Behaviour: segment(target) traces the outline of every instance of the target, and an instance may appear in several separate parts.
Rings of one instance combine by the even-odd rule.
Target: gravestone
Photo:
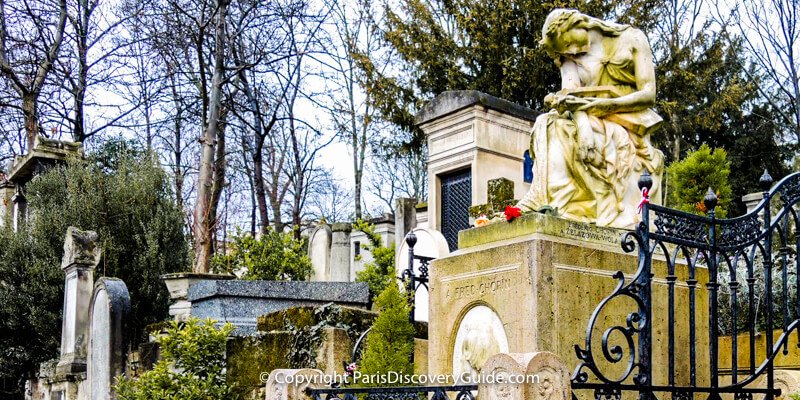
[[[310,281],[328,281],[331,273],[331,255],[332,233],[330,226],[326,224],[321,224],[314,229],[309,237],[308,254],[312,264],[313,272]]]
[[[128,347],[128,333],[126,327],[130,312],[130,296],[126,285],[121,279],[103,277],[95,284],[90,311],[89,348],[87,361],[88,369],[88,380],[90,384],[90,400],[103,400],[116,398],[111,388],[116,377],[124,373]]]
[[[351,242],[350,238],[352,227],[350,223],[335,223],[331,226],[332,238],[330,264],[330,271],[329,280],[335,282],[350,282],[351,247]]]
[[[450,253],[447,242],[442,234],[436,230],[424,228],[416,228],[411,231],[417,236],[417,242],[414,248],[415,255],[436,258],[446,257]],[[429,305],[429,294],[427,289],[423,286],[418,289],[415,296],[415,321],[428,321]],[[403,273],[408,267],[409,252],[408,245],[404,238],[399,248],[396,258],[396,272],[401,278]],[[417,277],[420,273],[419,268],[420,264],[417,260],[414,265],[414,272]]]
[[[568,370],[561,359],[549,352],[535,352],[533,353],[500,353],[490,358],[485,364],[483,372],[484,376],[491,376],[498,380],[502,379],[503,383],[491,382],[481,382],[478,389],[478,398],[485,400],[571,400],[570,376]]]
[[[395,248],[399,249],[404,242],[404,239],[408,232],[417,227],[417,214],[416,206],[418,202],[417,199],[411,198],[398,198],[395,202],[395,233]]]
[[[92,294],[93,280],[93,271],[100,261],[101,249],[97,244],[98,234],[91,231],[82,231],[74,227],[69,227],[67,233],[64,245],[64,255],[62,261],[62,268],[65,272],[65,286],[60,359],[55,373],[64,374],[78,373],[86,371],[86,358],[89,315],[88,311]]]
[[[266,385],[266,400],[304,400],[309,398],[304,392],[306,388],[315,388],[323,386],[318,383],[323,381],[323,372],[315,369],[278,369],[272,371],[269,375]]]

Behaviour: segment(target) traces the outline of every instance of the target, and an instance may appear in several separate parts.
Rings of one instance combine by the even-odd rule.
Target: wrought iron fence
[[[666,393],[674,399],[691,399],[697,395],[716,400],[724,393],[733,393],[736,400],[752,400],[754,394],[762,394],[769,400],[781,393],[774,386],[774,359],[781,352],[789,352],[789,335],[800,326],[800,299],[797,282],[800,266],[796,259],[800,245],[797,204],[800,199],[800,174],[789,175],[770,190],[772,179],[766,171],[760,181],[764,198],[754,210],[743,216],[730,219],[716,219],[715,210],[718,199],[710,189],[703,202],[708,216],[700,216],[650,204],[648,194],[653,182],[647,172],[639,179],[639,186],[643,194],[641,221],[635,230],[622,235],[622,247],[625,252],[638,251],[638,268],[630,278],[620,271],[615,274],[617,287],[602,300],[590,317],[583,347],[575,345],[576,354],[580,362],[572,376],[573,391],[592,390],[596,399],[620,399],[624,391],[638,392],[640,400],[656,399],[658,393]],[[666,320],[667,370],[666,382],[654,382],[652,357],[653,351],[653,322],[657,319]],[[667,309],[653,310],[652,285],[654,278],[652,265],[655,253],[663,257],[666,267],[667,293]],[[635,304],[624,323],[603,329],[601,315],[617,299],[627,299]],[[720,365],[719,350],[720,323],[731,335],[731,365]],[[709,381],[698,382],[698,334],[708,341],[708,371],[700,371]],[[679,280],[676,268],[686,266],[685,278],[680,284],[688,289],[688,309],[676,310],[676,286]],[[688,350],[689,382],[676,380],[676,349]],[[707,269],[708,310],[698,310],[698,270]],[[748,367],[740,370],[738,349],[740,332],[749,346]],[[688,326],[688,338],[677,344],[676,325],[679,319]],[[757,330],[766,330],[766,345],[762,355],[756,352]],[[701,332],[697,323],[697,313],[708,313],[708,332]],[[720,369],[730,370],[730,382],[720,383]],[[719,294],[721,285],[726,285],[727,302],[720,304]],[[762,376],[766,377],[765,388],[748,386]],[[794,257],[794,286],[789,289],[791,257]],[[763,287],[763,302],[757,299],[758,287]],[[775,341],[772,333],[776,328],[782,331]],[[756,317],[759,309],[765,318],[762,323]],[[720,314],[730,316],[729,320],[719,321]],[[744,291],[745,302],[739,300],[740,291]],[[603,356],[594,353],[598,347]],[[780,274],[776,285],[775,273]]]

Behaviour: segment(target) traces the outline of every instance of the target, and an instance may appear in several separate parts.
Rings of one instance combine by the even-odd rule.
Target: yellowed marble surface
[[[633,27],[600,20],[570,9],[556,9],[549,14],[542,29],[541,45],[553,59],[562,76],[561,91],[547,95],[544,102],[552,111],[538,117],[532,130],[530,151],[534,161],[534,180],[529,191],[517,205],[524,210],[537,210],[544,206],[557,208],[561,215],[572,220],[619,228],[631,227],[636,221],[636,209],[641,196],[637,184],[638,177],[646,170],[654,177],[650,200],[660,204],[660,189],[664,166],[664,155],[651,144],[650,136],[659,129],[663,119],[652,110],[656,96],[655,72],[651,47],[644,33]]]

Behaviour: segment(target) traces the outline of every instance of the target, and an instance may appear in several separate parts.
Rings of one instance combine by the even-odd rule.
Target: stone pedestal
[[[750,193],[742,196],[742,200],[745,204],[747,209],[747,213],[752,212],[756,207],[763,199],[763,192],[756,192],[754,193]]]
[[[455,371],[479,370],[492,354],[551,351],[572,371],[579,362],[575,355],[574,344],[584,346],[587,324],[592,313],[603,298],[612,293],[619,281],[612,276],[621,270],[627,278],[632,277],[637,267],[637,254],[625,254],[620,247],[621,230],[597,227],[540,214],[527,214],[510,223],[504,221],[464,231],[459,234],[459,250],[432,262],[429,322],[429,366],[431,374],[449,374]],[[653,314],[653,366],[667,365],[667,302],[666,265],[657,253],[654,257]],[[708,278],[707,269],[698,268],[696,272],[698,283],[696,302],[698,384],[708,383],[708,292],[704,289]],[[596,328],[598,339],[606,329],[614,325],[624,326],[627,315],[638,308],[632,300],[616,299],[601,314]],[[680,316],[676,322],[676,379],[679,384],[688,384],[688,321]],[[677,265],[676,316],[684,315],[689,310],[686,266]],[[667,368],[655,368],[654,384],[667,384]],[[621,365],[600,364],[600,368],[611,376],[615,376]],[[595,351],[599,353],[599,343],[594,343]],[[598,353],[595,359],[604,358]]]
[[[169,291],[171,302],[169,309],[169,315],[178,321],[185,321],[191,314],[191,303],[188,298],[188,292],[190,287],[197,282],[208,280],[228,280],[235,279],[235,276],[230,275],[212,274],[180,273],[174,273],[160,276]]]
[[[81,231],[73,227],[69,227],[66,235],[62,265],[65,275],[65,285],[60,359],[56,368],[56,374],[72,374],[85,372],[88,336],[89,310],[93,289],[93,272],[100,260],[101,250],[97,243],[97,233],[89,231]]]

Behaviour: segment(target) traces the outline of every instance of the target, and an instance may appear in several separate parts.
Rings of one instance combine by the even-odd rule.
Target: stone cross
[[[60,359],[56,369],[56,373],[69,374],[79,373],[86,371],[86,361],[89,309],[93,285],[93,271],[100,261],[101,249],[97,244],[98,234],[92,231],[82,231],[74,227],[68,227],[64,245],[64,254],[61,266],[65,273],[65,285]]]
[[[130,296],[126,285],[121,279],[103,277],[95,285],[89,313],[90,319],[88,354],[87,360],[88,380],[90,387],[90,400],[103,400],[116,398],[111,387],[116,377],[123,374],[128,347],[128,338],[126,326],[130,311]]]

